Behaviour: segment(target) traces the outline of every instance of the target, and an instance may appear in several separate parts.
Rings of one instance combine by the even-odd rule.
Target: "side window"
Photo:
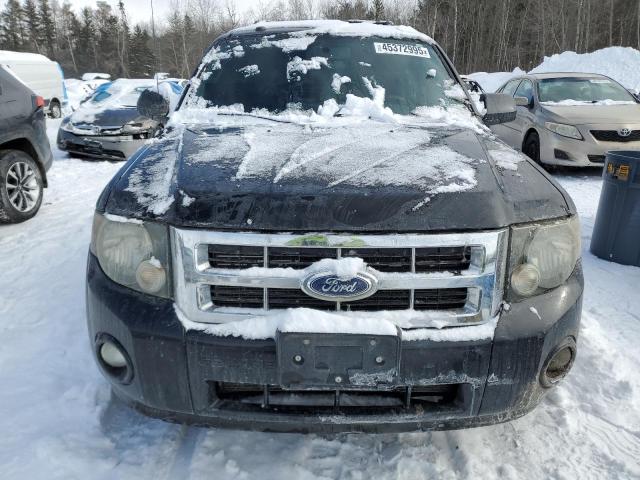
[[[501,93],[513,96],[514,92],[515,92],[517,87],[520,82],[520,79],[516,79],[509,82],[504,86],[500,92]]]
[[[516,92],[514,96],[527,98],[530,106],[533,101],[533,86],[531,80],[523,80]]]

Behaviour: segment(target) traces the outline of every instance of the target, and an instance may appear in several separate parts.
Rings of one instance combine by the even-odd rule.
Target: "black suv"
[[[0,223],[18,223],[32,218],[40,208],[43,195],[43,188],[47,186],[46,172],[51,165],[53,159],[46,131],[44,100],[36,95],[8,70],[0,66]]]
[[[90,338],[98,363],[117,396],[148,414],[179,421],[277,431],[388,431],[459,428],[506,421],[529,412],[569,370],[575,358],[583,292],[579,225],[574,204],[561,187],[535,164],[497,140],[485,125],[514,120],[514,98],[486,93],[481,116],[450,61],[433,40],[408,27],[332,21],[260,23],[232,31],[214,41],[163,135],[136,153],[106,187],[97,204],[87,274],[87,303]],[[163,97],[148,91],[137,102],[141,113],[153,118],[169,111]]]

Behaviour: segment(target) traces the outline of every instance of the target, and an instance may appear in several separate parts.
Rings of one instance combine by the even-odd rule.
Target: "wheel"
[[[41,205],[43,194],[43,182],[41,174],[34,160],[26,153],[16,150],[0,151],[0,223],[19,223],[34,217]]]
[[[62,116],[62,112],[60,104],[56,101],[52,101],[49,108],[49,113],[50,117],[56,119],[61,117]]]
[[[523,153],[537,163],[541,165],[540,156],[540,143],[538,134],[535,132],[531,132],[527,137],[524,144],[523,149]]]

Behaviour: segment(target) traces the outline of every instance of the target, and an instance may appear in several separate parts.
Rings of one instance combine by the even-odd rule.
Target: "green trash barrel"
[[[640,266],[640,151],[613,151],[607,153],[603,174],[603,185],[590,246],[591,252],[600,258],[622,264]]]

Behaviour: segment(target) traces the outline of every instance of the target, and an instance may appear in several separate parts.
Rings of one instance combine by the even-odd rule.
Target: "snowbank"
[[[469,78],[478,82],[486,92],[494,92],[511,78],[527,73],[519,68],[517,68],[511,72],[495,72],[491,73],[485,72],[478,72],[467,75]]]
[[[617,81],[627,88],[636,91],[640,90],[640,51],[630,47],[609,47],[589,53],[579,54],[569,51],[546,57],[540,65],[533,69],[528,73],[565,72],[594,73],[606,75]],[[479,82],[486,91],[493,92],[511,78],[526,73],[517,67],[513,72],[499,72],[491,73],[483,72],[471,73],[469,77]]]
[[[640,51],[630,47],[610,47],[581,55],[574,52],[566,52],[545,58],[541,65],[533,69],[531,73],[555,72],[559,71],[568,72],[596,73],[606,75],[617,81],[627,88],[635,90],[640,90]]]

